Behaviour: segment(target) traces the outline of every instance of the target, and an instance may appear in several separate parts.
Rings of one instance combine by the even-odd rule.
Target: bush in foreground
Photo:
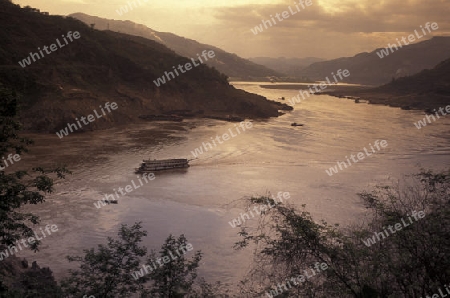
[[[243,238],[236,245],[238,249],[254,244],[255,250],[255,264],[244,283],[241,294],[251,297],[265,295],[271,297],[418,297],[431,296],[445,290],[444,286],[450,279],[450,207],[449,192],[450,172],[436,173],[422,171],[420,174],[410,177],[405,185],[400,185],[377,187],[372,193],[364,192],[359,195],[371,213],[368,223],[343,229],[330,225],[325,222],[315,222],[307,211],[279,204],[264,213],[256,227],[243,227],[240,233]],[[327,264],[327,269],[322,271],[315,268],[317,262]],[[259,204],[264,198],[251,198],[249,204]],[[316,270],[314,277],[311,270]]]
[[[197,269],[202,256],[200,251],[195,252],[189,260],[184,254],[193,249],[183,234],[177,238],[170,235],[162,246],[159,252],[152,251],[148,254],[146,247],[140,246],[143,237],[148,234],[142,230],[140,223],[136,223],[132,226],[122,225],[118,234],[119,239],[108,238],[108,244],[98,246],[98,251],[94,249],[86,250],[84,257],[68,257],[69,261],[75,261],[80,263],[80,270],[70,270],[70,275],[67,279],[63,280],[61,285],[64,292],[64,297],[79,297],[92,295],[97,298],[118,297],[129,297],[133,294],[138,294],[142,297],[213,297],[218,290],[218,286],[209,284],[202,280],[197,280]],[[140,260],[145,260],[145,265],[140,265]]]

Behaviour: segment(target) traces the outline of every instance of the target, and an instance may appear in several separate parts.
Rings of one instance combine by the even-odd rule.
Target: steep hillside
[[[306,76],[316,80],[322,80],[333,72],[339,69],[348,69],[352,75],[345,82],[372,85],[380,85],[388,83],[394,78],[413,75],[423,70],[432,68],[440,62],[450,57],[450,37],[434,37],[428,40],[400,48],[387,56],[381,58],[377,55],[378,49],[370,53],[361,53],[353,57],[348,57],[315,63],[298,72],[297,75]]]
[[[23,109],[22,115],[25,128],[43,131],[55,131],[74,121],[76,117],[87,116],[106,102],[116,101],[119,109],[97,120],[85,128],[90,129],[111,126],[111,122],[126,123],[137,121],[140,115],[174,114],[173,110],[182,110],[186,113],[202,116],[213,116],[224,117],[233,116],[254,118],[277,116],[278,110],[286,107],[262,97],[244,92],[229,85],[225,76],[217,71],[202,64],[158,87],[152,82],[168,71],[173,71],[172,67],[193,61],[178,55],[161,44],[144,38],[107,31],[98,31],[73,18],[41,14],[38,10],[30,8],[22,9],[6,0],[0,0],[3,11],[0,21],[0,37],[2,44],[0,51],[0,83],[19,91],[23,94]],[[30,65],[23,67],[18,64],[25,59],[30,59]],[[68,35],[69,30],[74,37],[79,31],[78,39],[74,38],[70,41]],[[30,52],[34,55],[35,62],[29,58]],[[48,49],[55,43],[55,51]]]
[[[417,74],[410,77],[403,77],[395,80],[388,84],[376,88],[375,90],[382,92],[392,92],[396,94],[419,94],[442,95],[450,96],[450,59],[447,59],[432,69],[426,69]]]
[[[392,106],[401,107],[407,109],[434,109],[440,107],[444,107],[450,104],[450,58],[438,64],[435,68],[429,70],[425,70],[415,75],[408,77],[403,77],[395,80],[388,84],[378,87],[369,89],[357,90],[352,89],[339,91],[332,94],[339,96],[346,95],[357,96],[366,99],[375,104],[384,104]]]
[[[70,16],[80,20],[87,24],[95,24],[95,28],[101,30],[109,30],[142,37],[160,42],[180,55],[189,58],[194,58],[205,50],[213,50],[216,55],[215,59],[206,62],[207,65],[215,68],[229,77],[245,80],[250,80],[263,77],[276,76],[283,76],[273,70],[252,62],[213,46],[205,44],[170,33],[158,32],[149,28],[144,25],[139,24],[129,21],[121,21],[101,18],[80,13],[70,14]]]

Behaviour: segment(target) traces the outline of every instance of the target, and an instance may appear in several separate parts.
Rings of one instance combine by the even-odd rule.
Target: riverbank
[[[401,108],[405,110],[432,110],[438,107],[448,105],[450,102],[450,95],[444,95],[432,93],[417,93],[403,94],[394,90],[375,88],[370,86],[354,85],[327,85],[327,89],[315,94],[323,94],[341,98],[347,98],[351,100],[359,99],[362,101],[366,101],[371,104],[384,105],[392,107]],[[311,84],[303,83],[305,84],[286,84],[260,85],[261,88],[279,90],[304,90],[308,91]]]
[[[450,81],[450,59],[447,59],[432,69],[426,69],[415,75],[393,79],[391,83],[378,87],[370,89],[361,90],[353,89],[342,90],[328,93],[330,95],[340,97],[348,96],[359,97],[366,99],[373,104],[381,104],[401,108],[407,110],[411,109],[431,111],[450,104],[450,86],[448,82]]]
[[[383,105],[400,108],[406,110],[432,110],[442,106],[447,106],[450,102],[450,96],[435,94],[431,94],[427,93],[423,94],[400,94],[396,92],[383,91],[375,89],[363,88],[344,87],[339,90],[329,91],[324,92],[325,94],[336,97],[343,98],[348,98],[352,100],[356,98],[366,100],[371,104]]]

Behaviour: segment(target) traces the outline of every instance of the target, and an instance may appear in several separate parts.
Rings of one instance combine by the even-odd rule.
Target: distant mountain
[[[253,57],[248,59],[253,62],[258,64],[263,65],[278,72],[285,74],[289,76],[296,76],[300,70],[316,62],[324,61],[325,59],[313,57],[299,58],[290,58],[280,57],[276,58],[268,57]]]
[[[101,30],[108,30],[124,33],[131,35],[139,36],[156,41],[165,45],[180,55],[189,58],[195,58],[205,50],[214,50],[216,57],[205,64],[215,68],[229,77],[244,80],[251,80],[256,78],[274,76],[281,76],[283,75],[273,70],[257,64],[233,54],[227,52],[219,48],[209,45],[200,43],[194,40],[185,38],[171,33],[158,32],[144,25],[135,23],[130,21],[122,21],[102,18],[81,13],[76,13],[69,15],[80,20],[87,24],[95,24],[95,28]]]
[[[403,77],[392,81],[392,82],[374,89],[381,92],[390,92],[401,95],[410,94],[418,94],[420,95],[424,94],[431,95],[444,95],[450,98],[450,59],[447,59],[432,69],[426,69],[415,75],[408,77]]]
[[[296,73],[299,76],[306,76],[314,80],[322,80],[338,69],[348,69],[351,74],[345,82],[372,85],[380,85],[388,83],[394,78],[413,75],[423,70],[432,68],[440,62],[450,57],[450,37],[433,37],[433,38],[414,44],[404,46],[398,50],[393,52],[389,51],[390,55],[380,58],[376,53],[383,49],[377,49],[370,53],[361,53],[351,57],[340,58],[321,62],[314,63]]]
[[[399,78],[385,85],[374,88],[358,90],[350,89],[343,91],[335,92],[332,94],[337,96],[348,95],[357,96],[366,99],[375,104],[384,104],[392,106],[401,107],[405,109],[436,109],[450,105],[450,58],[438,64],[438,65],[430,70],[424,70],[419,73],[412,76]]]
[[[118,109],[88,125],[86,129],[110,127],[113,122],[117,124],[139,121],[139,115],[170,115],[180,113],[191,116],[208,117],[232,117],[265,118],[279,115],[278,109],[285,109],[286,105],[270,101],[263,97],[238,90],[229,84],[225,76],[217,71],[203,64],[195,66],[157,87],[154,81],[163,76],[165,72],[173,71],[173,66],[184,65],[193,61],[177,54],[163,45],[152,40],[110,31],[94,30],[82,22],[70,17],[50,16],[30,7],[21,8],[7,0],[0,0],[3,15],[0,19],[0,38],[2,42],[0,53],[0,84],[22,93],[22,120],[26,129],[45,131],[56,131],[73,122],[76,117],[87,116],[95,110],[100,111],[99,105],[114,101],[118,104]],[[71,41],[67,33],[71,31]]]

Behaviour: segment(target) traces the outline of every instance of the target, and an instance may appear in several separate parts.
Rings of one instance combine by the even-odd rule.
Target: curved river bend
[[[143,243],[149,248],[158,249],[170,233],[177,235],[184,233],[195,249],[204,251],[200,273],[212,281],[237,282],[251,263],[250,251],[234,251],[232,245],[238,240],[237,233],[228,223],[243,211],[235,201],[243,197],[258,194],[289,192],[291,196],[290,203],[298,205],[305,204],[315,218],[343,224],[350,223],[362,216],[364,209],[356,194],[390,178],[401,178],[403,174],[416,173],[421,167],[439,170],[449,166],[450,138],[450,120],[444,117],[419,130],[412,124],[423,118],[423,113],[367,104],[356,104],[350,100],[316,94],[296,105],[294,110],[278,118],[265,121],[253,121],[253,127],[200,155],[185,172],[156,173],[154,180],[120,198],[118,205],[110,205],[97,209],[93,204],[105,195],[138,180],[133,171],[144,158],[193,158],[191,151],[208,141],[235,128],[234,123],[205,119],[171,123],[151,122],[136,126],[70,135],[60,140],[56,135],[30,135],[36,142],[29,155],[25,155],[21,164],[25,169],[35,165],[51,165],[57,162],[65,162],[74,173],[56,185],[56,191],[45,204],[26,208],[41,216],[43,222],[36,227],[57,223],[59,230],[42,241],[42,250],[37,254],[23,250],[16,255],[37,261],[42,266],[50,266],[58,279],[74,266],[66,261],[65,255],[80,255],[83,250],[106,242],[106,236],[115,236],[121,223],[141,221],[149,234]],[[330,177],[325,171],[346,157],[361,151],[377,140],[384,140],[389,144],[386,148]],[[287,99],[298,94],[296,90],[261,89],[257,83],[235,82],[235,87],[273,99],[283,96]],[[303,123],[303,127],[291,127],[292,122]]]

